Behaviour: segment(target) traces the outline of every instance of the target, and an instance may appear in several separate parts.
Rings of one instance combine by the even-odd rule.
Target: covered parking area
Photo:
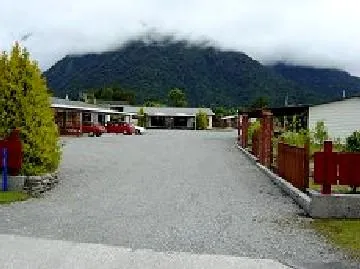
[[[52,98],[51,106],[54,112],[55,122],[59,129],[60,135],[82,135],[82,126],[87,125],[105,125],[110,119],[112,115],[124,114],[124,113],[96,106],[97,105],[88,104],[84,102],[67,100],[68,99]]]

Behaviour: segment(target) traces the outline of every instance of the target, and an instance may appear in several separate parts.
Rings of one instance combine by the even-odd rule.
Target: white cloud
[[[0,49],[8,49],[12,42],[27,32],[32,32],[33,36],[24,43],[39,62],[42,68],[46,69],[67,54],[104,50],[150,28],[155,28],[160,32],[170,32],[193,39],[207,38],[212,40],[221,47],[243,51],[261,62],[269,62],[279,60],[287,60],[302,64],[343,68],[353,74],[360,75],[360,17],[357,13],[360,8],[357,0],[304,0],[300,1],[278,0],[225,0],[221,1],[201,0],[136,0],[76,0],[64,0],[60,1],[50,0],[17,1],[4,0],[1,6],[0,29]]]

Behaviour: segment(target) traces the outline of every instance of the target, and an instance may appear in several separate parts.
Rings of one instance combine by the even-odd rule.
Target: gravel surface
[[[303,212],[291,199],[283,195],[279,189],[241,154],[234,144],[236,132],[151,131],[142,136],[106,136],[98,138],[67,138],[61,170],[62,183],[42,198],[0,207],[0,233],[92,243],[100,243],[140,249],[151,249],[157,251],[182,251],[201,254],[220,254],[274,259],[297,268],[360,268],[356,264],[346,261],[346,257],[326,243],[324,239],[308,228],[310,220],[302,216]]]

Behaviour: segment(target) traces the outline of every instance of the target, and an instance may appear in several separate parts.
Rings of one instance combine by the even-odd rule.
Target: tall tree
[[[170,106],[179,107],[186,107],[187,105],[187,101],[185,93],[181,90],[177,88],[171,89],[168,95],[169,103]]]
[[[266,108],[269,104],[269,98],[266,96],[259,96],[261,97],[257,97],[250,105],[250,108],[255,109],[259,109]]]
[[[10,131],[16,128],[20,130],[20,136],[23,143],[23,165],[21,173],[25,175],[35,175],[53,171],[58,167],[61,153],[58,142],[58,130],[54,120],[54,115],[51,106],[50,96],[45,81],[42,77],[36,62],[31,60],[28,51],[22,48],[16,42],[9,56],[6,52],[2,53],[0,60],[0,137],[6,137]]]

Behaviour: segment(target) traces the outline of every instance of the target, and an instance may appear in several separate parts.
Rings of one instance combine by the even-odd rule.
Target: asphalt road
[[[76,138],[67,140],[61,169],[62,183],[42,198],[0,207],[0,234],[11,234],[48,239],[71,241],[85,243],[97,243],[135,249],[149,249],[156,251],[190,252],[196,254],[214,254],[244,257],[273,259],[297,268],[358,268],[356,264],[350,264],[342,253],[328,244],[308,226],[310,220],[302,216],[303,212],[238,151],[234,143],[235,132],[152,131],[143,136],[106,136],[99,138]]]

